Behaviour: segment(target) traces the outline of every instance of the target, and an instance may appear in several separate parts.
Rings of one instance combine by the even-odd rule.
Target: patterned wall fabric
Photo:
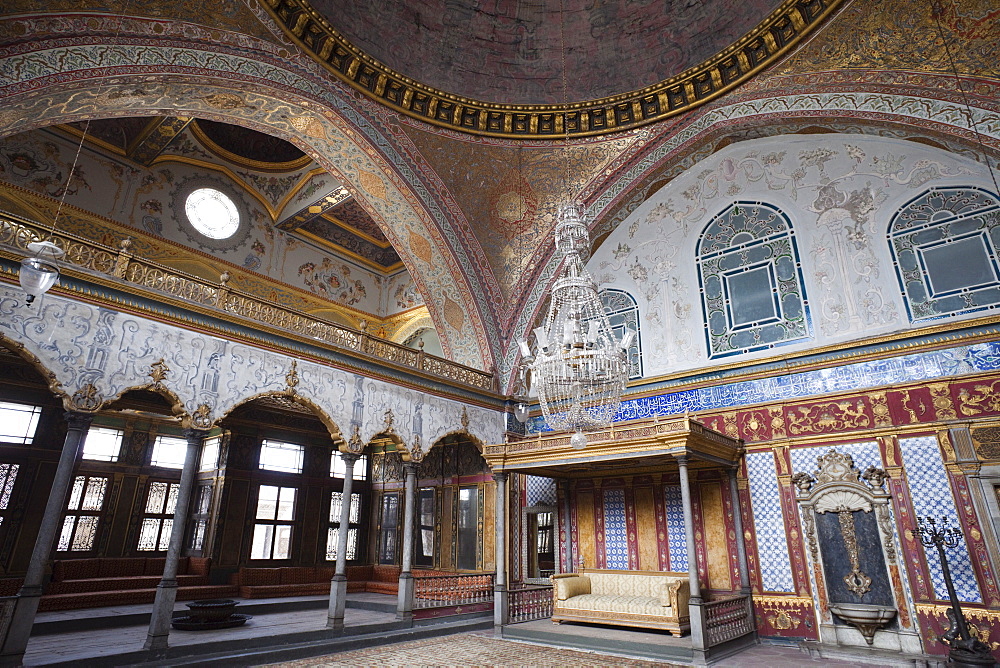
[[[688,561],[684,522],[683,508],[680,485],[666,485],[664,489],[664,502],[667,521],[667,529],[670,564],[670,570],[676,572],[684,572],[688,570]]]
[[[939,521],[942,516],[953,526],[958,526],[958,515],[936,437],[932,435],[912,438],[901,438],[899,441],[915,513],[917,517],[930,516]],[[982,599],[966,545],[962,541],[957,547],[945,551],[956,591],[960,600],[980,604]],[[925,548],[925,555],[936,597],[941,600],[947,600],[948,596],[936,548]]]
[[[556,503],[556,481],[551,478],[533,476],[526,476],[526,507],[543,506],[554,506]]]
[[[763,589],[768,592],[794,593],[794,589],[784,521],[781,505],[773,452],[762,452],[748,453],[746,457],[754,524],[755,528]]]
[[[616,569],[627,570],[629,566],[629,548],[627,538],[625,495],[624,489],[604,489],[603,498],[604,524],[605,530],[605,567],[609,569]]]

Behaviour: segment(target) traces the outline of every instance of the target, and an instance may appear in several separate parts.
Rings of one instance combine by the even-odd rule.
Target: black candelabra
[[[971,636],[956,593],[944,549],[958,547],[964,537],[960,529],[951,527],[947,517],[942,517],[939,525],[933,517],[917,517],[917,528],[909,530],[913,536],[918,537],[924,546],[937,548],[943,576],[952,608],[947,612],[952,626],[939,640],[950,646],[949,665],[960,667],[994,666],[995,663],[988,646],[977,638]]]

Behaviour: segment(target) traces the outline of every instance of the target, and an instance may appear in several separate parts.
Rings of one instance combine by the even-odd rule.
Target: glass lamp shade
[[[514,416],[517,421],[523,424],[528,418],[530,412],[528,404],[523,401],[518,401],[514,407]]]
[[[31,257],[22,259],[19,274],[20,285],[28,295],[26,301],[29,305],[35,298],[45,294],[57,281],[60,273],[58,267],[54,264],[38,257]]]

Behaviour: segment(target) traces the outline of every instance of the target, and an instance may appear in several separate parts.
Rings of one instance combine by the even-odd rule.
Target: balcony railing
[[[705,623],[705,635],[708,647],[712,647],[744,636],[755,631],[754,615],[751,597],[747,594],[704,603],[703,608]]]
[[[150,291],[167,295],[201,307],[225,312],[227,319],[237,318],[293,333],[340,349],[372,357],[385,362],[487,391],[495,390],[493,374],[434,356],[306,313],[229,287],[227,272],[216,283],[134,256],[128,238],[116,249],[69,233],[56,231],[50,240],[65,251],[65,257],[59,262],[87,272],[96,272]],[[13,216],[0,212],[0,246],[28,255],[27,244],[48,237],[48,231],[39,225],[19,220]]]
[[[509,591],[509,622],[516,623],[551,618],[553,611],[553,587],[549,585],[524,585],[519,587],[513,588]]]
[[[450,607],[480,603],[493,602],[495,573],[463,574],[426,576],[414,575],[414,608]]]

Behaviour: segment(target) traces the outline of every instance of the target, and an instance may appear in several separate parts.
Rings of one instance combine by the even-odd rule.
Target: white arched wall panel
[[[728,357],[726,361],[747,360],[906,331],[927,323],[911,324],[907,318],[886,235],[891,216],[903,204],[930,187],[967,186],[994,189],[988,174],[979,163],[936,148],[907,141],[862,135],[823,134],[772,137],[733,144],[707,158],[656,192],[611,233],[587,265],[601,288],[619,288],[632,293],[639,300],[643,329],[644,374],[648,377],[709,365],[695,258],[697,239],[713,216],[738,201],[760,201],[775,206],[788,215],[796,235],[812,323],[811,337],[774,348]],[[941,320],[945,322],[978,317],[975,313]]]

